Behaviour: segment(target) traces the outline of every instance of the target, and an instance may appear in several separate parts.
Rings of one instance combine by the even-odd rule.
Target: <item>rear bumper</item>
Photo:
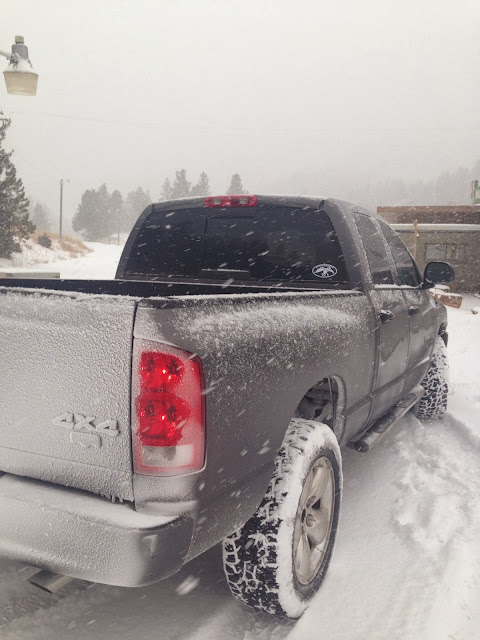
[[[6,474],[0,477],[0,555],[58,573],[90,581],[129,587],[146,585],[171,575],[180,569],[188,552],[194,523],[190,517],[151,516],[138,513],[128,504],[113,504],[102,498],[50,484]]]

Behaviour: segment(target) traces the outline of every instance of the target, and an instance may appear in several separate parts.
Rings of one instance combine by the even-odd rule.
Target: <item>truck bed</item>
[[[323,368],[338,360],[338,349],[352,349],[335,366],[340,376],[350,377],[349,356],[365,355],[364,336],[372,321],[366,297],[358,291],[280,290],[268,287],[144,281],[9,280],[0,286],[0,360],[3,368],[0,395],[0,471],[24,476],[135,503],[137,508],[164,512],[168,508],[158,503],[159,496],[168,494],[168,502],[183,505],[192,489],[173,479],[142,476],[133,473],[131,434],[132,390],[132,359],[136,342],[166,343],[199,355],[203,364],[207,397],[207,456],[212,478],[222,480],[222,486],[211,486],[211,496],[243,477],[259,474],[258,463],[270,465],[284,431],[298,403],[310,386],[323,377]],[[268,453],[248,460],[240,455],[241,467],[223,470],[233,477],[222,479],[217,473],[233,443],[239,450],[268,448]],[[372,380],[365,378],[348,398],[349,405],[361,399]],[[284,388],[282,401],[269,406],[272,389]],[[251,443],[245,448],[243,437]]]

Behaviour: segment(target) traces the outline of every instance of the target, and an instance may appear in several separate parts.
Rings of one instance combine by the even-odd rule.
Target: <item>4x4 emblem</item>
[[[92,447],[99,448],[102,446],[102,436],[106,435],[110,437],[115,437],[119,435],[119,430],[117,420],[108,420],[95,424],[96,417],[85,416],[81,414],[66,413],[53,419],[53,425],[63,427],[70,431],[70,443],[77,444],[84,448]]]

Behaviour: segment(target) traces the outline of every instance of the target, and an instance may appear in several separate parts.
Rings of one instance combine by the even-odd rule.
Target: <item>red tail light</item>
[[[257,206],[257,195],[231,195],[229,196],[210,196],[205,198],[204,207],[252,207]]]
[[[203,372],[200,359],[180,350],[161,344],[161,350],[141,351],[136,359],[138,375],[136,385],[136,398],[134,434],[134,472],[150,475],[175,475],[200,470],[204,463],[205,436],[204,415]]]

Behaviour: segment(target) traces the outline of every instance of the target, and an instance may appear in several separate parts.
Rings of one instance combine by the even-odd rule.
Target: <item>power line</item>
[[[28,112],[9,109],[4,109],[4,111],[14,115],[31,116],[41,116],[62,119],[90,122],[98,124],[117,125],[122,127],[127,126],[139,128],[161,128],[167,131],[172,131],[172,127],[159,122],[149,122],[107,119],[66,114],[61,114],[49,112]],[[305,133],[339,133],[355,131],[384,133],[385,132],[433,132],[446,131],[457,132],[462,131],[475,132],[480,131],[480,127],[476,126],[448,127],[387,127],[379,128],[360,126],[356,127],[342,127],[344,126],[332,127],[310,128]],[[227,127],[223,129],[218,126],[218,124],[202,125],[195,124],[189,125],[182,124],[182,129],[203,130],[210,131],[215,130],[220,133],[225,132],[262,132],[262,127]],[[285,132],[298,133],[298,127],[292,126],[291,128],[286,127],[276,128],[271,133]]]

